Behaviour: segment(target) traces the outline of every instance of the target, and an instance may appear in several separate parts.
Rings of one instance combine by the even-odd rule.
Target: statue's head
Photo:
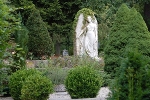
[[[92,22],[92,17],[90,16],[88,16],[87,19],[88,22]]]

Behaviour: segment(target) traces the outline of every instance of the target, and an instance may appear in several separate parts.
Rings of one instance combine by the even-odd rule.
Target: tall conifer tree
[[[53,43],[48,31],[46,26],[42,19],[38,10],[37,9],[33,9],[31,12],[31,13],[27,21],[27,27],[29,31],[29,41],[28,45],[29,51],[33,53],[35,55],[33,56],[40,57],[43,55],[49,55],[53,53]]]
[[[121,58],[124,57],[125,57],[125,53],[124,53],[126,49],[131,48],[137,48],[139,52],[143,54],[149,58],[150,54],[150,34],[148,31],[148,29],[142,17],[134,8],[130,9],[124,4],[119,8],[119,9],[117,13],[115,22],[111,30],[107,44],[104,50],[105,54],[105,70],[113,76],[115,75],[117,69],[120,65]]]

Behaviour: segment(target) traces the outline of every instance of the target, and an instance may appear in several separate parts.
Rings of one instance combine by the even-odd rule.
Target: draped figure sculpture
[[[76,28],[76,54],[80,56],[86,55],[94,59],[99,60],[101,60],[98,57],[98,24],[96,19],[94,15],[92,16],[87,16],[87,18],[85,18],[85,21],[87,21],[83,24],[84,17],[83,14],[80,14],[78,18],[78,20]]]

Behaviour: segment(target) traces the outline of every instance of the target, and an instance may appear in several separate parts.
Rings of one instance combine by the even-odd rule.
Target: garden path
[[[52,94],[50,94],[50,96],[48,100],[108,100],[106,98],[108,97],[108,93],[111,91],[107,88],[109,87],[102,87],[99,92],[96,98],[91,98],[77,99],[71,99],[70,95],[66,92],[56,92]],[[10,97],[0,97],[0,100],[14,100]]]

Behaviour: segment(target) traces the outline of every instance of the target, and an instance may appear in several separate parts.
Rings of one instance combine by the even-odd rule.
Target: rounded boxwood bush
[[[47,78],[47,77],[40,75],[31,75],[33,76],[29,76],[23,84],[21,91],[21,100],[47,100],[49,96],[49,94],[53,92],[53,86],[52,81]]]
[[[70,70],[65,81],[65,85],[67,90],[71,97],[72,98],[92,98],[96,97],[99,90],[102,85],[103,80],[101,76],[99,76],[101,75],[97,73],[99,72],[90,67],[86,66],[81,66]]]
[[[25,79],[31,75],[37,75],[42,74],[40,72],[34,69],[30,69],[26,70],[28,69],[22,69],[24,70],[19,70],[11,75],[10,78],[9,84],[10,92],[11,95],[14,100],[22,100],[20,99],[21,95],[21,92],[22,86],[25,81]]]

